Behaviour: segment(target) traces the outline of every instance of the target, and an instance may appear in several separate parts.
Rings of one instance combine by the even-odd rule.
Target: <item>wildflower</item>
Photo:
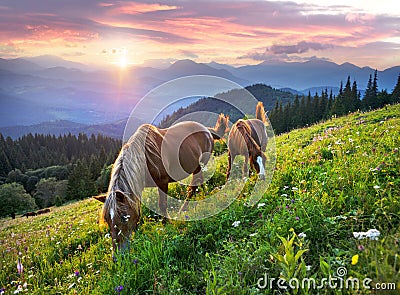
[[[398,152],[398,148],[394,148],[393,153],[397,153]]]
[[[292,199],[291,202],[292,204],[295,203],[295,199]]]
[[[297,220],[301,219],[297,216],[295,218],[295,220],[299,221]]]
[[[240,221],[236,221],[232,223],[233,228],[234,227],[238,227],[239,226],[241,222]]]
[[[300,238],[305,238],[306,236],[307,235],[303,232],[302,232],[297,236]]]
[[[373,188],[376,189],[380,189],[380,186],[376,185],[375,184]]]
[[[23,289],[21,285],[18,285],[17,289],[14,291],[14,294],[17,294],[23,291]]]
[[[371,229],[366,232],[353,232],[353,236],[356,238],[361,239],[368,238],[372,240],[378,240],[379,235],[380,237],[380,232],[378,230],[374,229]]]
[[[307,271],[310,271],[312,266],[311,265],[307,265],[306,268]]]
[[[282,197],[287,197],[289,195],[285,194],[281,194]]]
[[[292,191],[297,191],[299,189],[296,187],[292,187]]]
[[[138,263],[138,259],[136,257],[133,262],[135,265]]]
[[[69,285],[68,289],[70,289],[74,287],[75,285],[75,283],[73,283]]]
[[[110,234],[108,233],[106,234],[105,235],[104,237],[107,239],[110,238]]]
[[[242,273],[243,272],[238,271],[238,275],[240,275],[241,277]]]
[[[189,217],[188,215],[185,215],[185,218],[186,220],[190,218]]]
[[[265,203],[260,203],[256,206],[259,208],[265,206]]]
[[[358,250],[363,251],[365,249],[363,245],[359,244],[361,245],[358,245]]]
[[[263,214],[261,212],[259,215],[259,218],[263,218]]]
[[[288,209],[290,208],[289,205],[286,205],[285,208]]]
[[[123,290],[123,286],[122,285],[117,287],[116,286],[115,290],[116,292],[117,290],[118,294]]]
[[[253,237],[255,236],[259,233],[256,232],[251,234],[248,236]]]
[[[82,247],[80,243],[77,248],[77,250],[82,250]]]
[[[23,272],[24,268],[21,262],[20,258],[18,258],[17,265],[17,269],[19,275],[20,273],[20,276]]]
[[[77,278],[80,274],[80,273],[78,270],[74,272],[74,273]]]
[[[0,295],[4,294],[6,289],[5,288],[1,288],[0,291]]]
[[[359,255],[357,254],[353,256],[352,259],[351,263],[352,265],[356,265],[358,263]]]

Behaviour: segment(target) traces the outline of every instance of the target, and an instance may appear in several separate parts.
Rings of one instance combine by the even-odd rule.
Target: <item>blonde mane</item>
[[[154,134],[159,132],[157,129],[149,124],[145,124],[140,126],[136,132],[132,135],[128,141],[122,148],[113,166],[110,182],[108,190],[108,195],[104,203],[102,214],[103,221],[107,213],[108,215],[111,210],[118,216],[121,206],[129,206],[136,209],[136,211],[140,216],[140,203],[142,192],[145,186],[146,172],[148,169],[146,163],[146,152],[147,152],[160,156],[160,148],[156,143]],[[121,204],[121,202],[117,202],[116,193],[121,191],[125,196],[127,201],[126,204]]]
[[[260,101],[259,101],[256,107],[256,118],[260,120],[264,123],[266,123],[266,113],[262,102]]]

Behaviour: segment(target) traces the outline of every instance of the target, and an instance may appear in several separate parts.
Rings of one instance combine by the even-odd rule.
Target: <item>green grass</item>
[[[101,204],[94,200],[87,200],[52,209],[50,214],[30,218],[4,219],[0,221],[0,287],[6,288],[5,294],[13,294],[20,284],[27,294],[271,294],[286,293],[273,284],[272,288],[260,289],[257,283],[262,277],[292,279],[313,278],[318,281],[335,275],[338,267],[345,267],[347,271],[345,278],[372,278],[371,287],[378,283],[396,283],[397,293],[400,288],[400,259],[399,255],[400,221],[400,137],[400,104],[368,113],[356,113],[282,135],[276,138],[277,164],[271,184],[257,206],[246,206],[246,197],[251,190],[254,178],[250,179],[238,198],[229,208],[208,219],[192,222],[172,222],[164,226],[155,220],[153,214],[144,207],[141,227],[132,239],[131,252],[114,264],[111,258],[111,242],[106,229],[98,227],[98,214]],[[217,159],[217,171],[210,183],[199,192],[205,196],[223,183],[226,166],[226,154]],[[300,294],[365,294],[377,292],[370,290],[323,289],[309,290],[300,288],[289,292]],[[366,231],[373,228],[382,232],[377,240],[356,240],[352,233],[356,231]],[[170,185],[171,195],[182,193],[180,186]],[[23,275],[17,272],[18,256],[24,267]],[[236,221],[241,221],[238,227],[231,225]],[[354,260],[358,254],[358,262],[353,265]],[[122,291],[114,290],[121,285]],[[307,237],[298,236],[303,232]]]

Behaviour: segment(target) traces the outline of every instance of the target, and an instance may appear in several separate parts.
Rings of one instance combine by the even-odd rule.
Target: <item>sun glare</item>
[[[128,64],[129,64],[126,56],[124,55],[122,55],[119,60],[118,62],[118,66],[122,69],[123,69],[127,68]]]

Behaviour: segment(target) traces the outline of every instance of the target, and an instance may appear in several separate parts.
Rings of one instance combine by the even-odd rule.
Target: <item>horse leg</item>
[[[168,187],[168,183],[169,182],[165,183],[158,184],[158,191],[159,193],[158,204],[160,212],[161,216],[162,214],[163,222],[167,221],[165,219],[167,218],[168,220],[169,216],[167,212],[167,195]]]
[[[249,156],[246,154],[245,156],[243,168],[243,178],[247,177],[249,172],[248,169]]]
[[[198,187],[198,186],[202,184],[204,180],[203,174],[199,165],[193,173],[193,176],[187,192],[187,195],[183,205],[181,206],[180,210],[181,212],[186,211],[187,211],[188,201],[189,200],[192,198],[196,191]]]
[[[226,180],[228,181],[232,167],[233,162],[236,156],[234,153],[233,156],[230,150],[228,150],[228,167],[227,171]]]

